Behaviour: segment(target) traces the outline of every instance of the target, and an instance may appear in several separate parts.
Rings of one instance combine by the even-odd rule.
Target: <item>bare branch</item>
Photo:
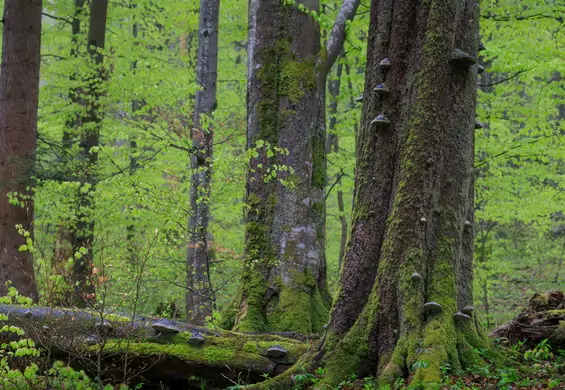
[[[61,21],[70,24],[72,24],[72,21],[66,18],[61,17],[53,15],[43,12],[42,11],[42,15],[46,17],[50,18],[54,20]]]
[[[493,83],[487,84],[479,84],[478,87],[488,87],[503,83],[517,77],[518,76],[523,73],[529,71],[524,69],[519,71],[518,72],[511,76],[502,80],[497,81]]]
[[[346,24],[355,17],[357,9],[360,3],[360,0],[343,0],[343,3],[337,15],[330,35],[326,45],[327,56],[322,70],[324,77],[328,73],[340,54],[346,37]]]

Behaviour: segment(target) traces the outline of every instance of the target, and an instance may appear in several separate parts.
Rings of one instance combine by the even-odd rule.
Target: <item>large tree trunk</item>
[[[324,224],[321,218],[324,210],[325,163],[323,123],[323,88],[318,88],[316,71],[317,55],[321,49],[319,26],[313,19],[293,6],[285,6],[281,0],[253,1],[249,4],[248,116],[247,149],[257,148],[257,156],[251,159],[248,170],[246,190],[246,267],[238,297],[234,300],[229,326],[241,331],[294,330],[307,334],[318,331],[327,319],[329,301],[326,285],[324,247]],[[275,163],[290,168],[292,172],[275,171]],[[308,7],[318,12],[318,1],[309,1]],[[281,149],[289,149],[287,155]]]
[[[487,343],[472,312],[467,317],[458,311],[473,304],[472,278],[474,129],[477,67],[464,60],[452,60],[453,51],[458,48],[476,58],[478,47],[478,8],[474,0],[459,1],[449,0],[416,3],[411,0],[384,1],[372,0],[363,116],[357,147],[356,194],[351,233],[340,281],[340,288],[333,308],[327,333],[316,362],[326,367],[325,385],[334,386],[351,374],[379,376],[383,381],[391,381],[400,376],[409,377],[412,383],[441,383],[441,364],[448,363],[455,369],[475,363],[479,360],[471,346],[480,347]],[[387,83],[390,93],[372,91],[376,84]],[[391,124],[371,122],[379,114],[385,114]],[[384,57],[390,58],[391,68],[379,66]]]
[[[200,325],[204,324],[206,317],[212,314],[213,299],[214,295],[209,272],[210,266],[210,254],[208,246],[211,194],[212,164],[213,129],[211,122],[211,117],[217,105],[216,96],[218,45],[219,0],[202,0],[200,6],[199,33],[197,68],[197,83],[201,89],[196,92],[194,122],[192,133],[192,141],[195,153],[191,160],[192,170],[191,190],[190,194],[191,210],[189,221],[189,231],[191,238],[187,253],[187,286],[186,305],[187,317],[195,323]]]
[[[81,186],[77,192],[77,223],[71,233],[71,241],[74,253],[81,252],[82,248],[86,249],[85,253],[73,263],[72,281],[75,288],[75,304],[82,306],[94,298],[95,288],[92,278],[94,231],[94,222],[93,218],[94,204],[92,195],[96,186],[96,172],[98,157],[97,147],[99,146],[100,128],[103,117],[100,99],[103,93],[103,84],[106,78],[106,71],[103,66],[103,55],[101,51],[104,47],[108,4],[108,0],[92,0],[90,7],[90,18],[87,42],[92,68],[86,78],[86,84],[83,98],[86,103],[85,115],[80,119],[81,130],[79,145],[80,174],[76,177]]]
[[[300,11],[297,5],[290,5],[281,0],[251,0],[249,4],[247,149],[252,151],[247,175],[246,200],[245,268],[240,288],[232,304],[225,313],[224,326],[242,331],[296,331],[307,334],[320,331],[327,320],[330,298],[326,283],[325,240],[325,196],[326,174],[324,93],[328,71],[341,51],[345,37],[345,23],[353,18],[359,3],[355,0],[344,0],[325,51],[321,49],[319,25],[308,12]],[[319,0],[303,0],[297,2],[308,10],[319,12]]]
[[[33,239],[33,223],[34,209],[33,194],[31,189],[36,147],[41,35],[41,22],[42,0],[5,0],[4,5],[2,55],[0,79],[0,270],[0,297],[7,293],[6,281],[11,280],[13,285],[24,295],[38,300],[31,249],[20,251],[20,246],[26,245],[26,238],[18,231],[22,229],[30,234],[29,238]],[[9,193],[18,204],[14,206],[9,199]]]

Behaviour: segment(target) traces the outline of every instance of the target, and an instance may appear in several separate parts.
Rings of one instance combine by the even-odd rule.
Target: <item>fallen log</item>
[[[489,336],[492,338],[503,339],[512,345],[522,340],[527,347],[533,347],[542,341],[547,339],[555,350],[565,348],[565,294],[561,291],[548,291],[550,292],[537,293],[531,298],[526,308],[519,313],[518,316],[491,332]]]
[[[55,360],[62,360],[69,363],[73,368],[82,369],[92,377],[99,377],[109,382],[135,384],[144,383],[144,390],[164,385],[173,389],[200,388],[204,382],[207,389],[222,388],[236,384],[253,383],[264,380],[265,375],[274,376],[284,372],[296,362],[314,343],[313,338],[293,333],[273,334],[249,334],[199,327],[184,323],[160,318],[129,317],[85,310],[42,307],[27,307],[16,305],[0,305],[0,313],[8,315],[7,324],[22,328],[25,332],[25,337],[33,340],[42,348],[50,363]],[[0,343],[20,337],[11,332],[0,332]]]

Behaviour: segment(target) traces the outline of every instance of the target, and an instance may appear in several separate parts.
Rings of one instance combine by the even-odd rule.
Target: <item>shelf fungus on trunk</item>
[[[391,67],[391,64],[388,58],[384,58],[384,59],[380,61],[379,66],[381,69],[385,69],[385,70]]]
[[[470,316],[474,311],[474,307],[470,305],[468,305],[461,309],[461,312]]]
[[[416,272],[411,275],[411,280],[414,281],[420,281],[422,278],[420,274]]]
[[[356,98],[355,99],[356,102],[363,102],[364,97],[363,94],[361,95]]]
[[[371,123],[372,125],[376,125],[378,127],[388,127],[386,126],[390,125],[390,120],[382,114],[379,114],[378,116],[373,119]]]
[[[482,74],[485,70],[485,67],[481,65],[478,65],[477,68],[477,72],[478,74]]]
[[[467,220],[466,220],[464,224],[466,228],[469,228],[473,226],[472,222],[471,222]]]
[[[475,64],[476,62],[476,58],[463,51],[459,49],[455,49],[452,53],[450,62],[453,66],[461,68],[467,68]]]
[[[479,42],[478,51],[482,51],[486,50],[486,48],[484,44],[481,41]]]
[[[467,321],[471,320],[471,316],[460,311],[459,311],[454,314],[454,319],[459,323],[464,323]]]
[[[438,303],[434,301],[432,301],[424,304],[424,308],[428,314],[436,314],[440,313],[443,309],[441,305]]]
[[[389,93],[390,91],[390,90],[386,84],[387,83],[380,83],[382,84],[378,84],[373,90],[373,91],[378,93],[382,95],[385,95]]]
[[[484,126],[477,118],[475,121],[475,124],[474,128],[476,129],[480,129],[484,128]]]

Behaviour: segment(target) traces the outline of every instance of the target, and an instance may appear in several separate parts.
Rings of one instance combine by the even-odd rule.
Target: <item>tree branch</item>
[[[357,9],[360,3],[360,0],[343,0],[343,3],[337,15],[330,35],[327,41],[326,48],[327,54],[325,62],[322,68],[323,76],[326,76],[341,52],[346,36],[346,24],[355,17]]]
[[[529,70],[523,69],[513,75],[509,77],[502,80],[497,81],[493,83],[487,84],[479,84],[478,87],[488,87],[503,83],[517,77],[518,76],[523,73],[527,72]]]

